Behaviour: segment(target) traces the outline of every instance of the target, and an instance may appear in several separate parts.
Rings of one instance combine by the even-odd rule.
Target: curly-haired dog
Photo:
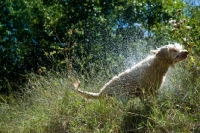
[[[163,81],[163,79],[167,72],[169,67],[174,65],[174,64],[187,58],[188,54],[188,50],[182,50],[182,46],[179,44],[175,43],[174,45],[170,44],[157,49],[150,51],[154,53],[154,56],[150,56],[140,62],[131,68],[114,77],[107,83],[103,86],[99,93],[95,93],[79,90],[80,83],[79,79],[74,85],[78,93],[82,96],[86,98],[97,98],[107,96],[115,96],[119,98],[126,96],[127,98],[131,98],[133,96],[139,96],[139,97],[145,94],[151,95],[157,92],[157,91],[160,87]]]

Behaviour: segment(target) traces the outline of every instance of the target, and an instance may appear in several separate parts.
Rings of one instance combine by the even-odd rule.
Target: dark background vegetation
[[[167,133],[171,132],[182,133],[200,133],[200,72],[200,2],[197,0],[34,0],[1,0],[0,3],[0,132],[4,133],[27,132],[45,132],[69,132],[84,133],[82,132],[137,133],[145,132],[150,133]],[[181,43],[189,52],[188,59],[176,64],[175,68],[170,68],[158,95],[154,97],[145,97],[142,103],[138,98],[131,99],[125,103],[109,97],[97,100],[86,100],[81,97],[73,90],[72,81],[73,77],[77,75],[81,82],[81,89],[96,92],[106,82],[113,76],[130,67],[138,62],[150,54],[150,50],[174,42]]]
[[[187,42],[183,44],[191,53],[190,58],[186,67],[191,73],[191,77],[195,77],[192,82],[198,82],[200,70],[199,69],[200,64],[199,60],[200,44],[200,11],[199,6],[184,2],[180,0],[165,0],[164,2],[161,0],[77,0],[39,0],[35,1],[29,0],[13,0],[9,1],[1,1],[0,4],[0,93],[9,93],[20,90],[26,81],[26,75],[32,72],[40,74],[39,70],[69,71],[73,69],[78,73],[90,77],[94,76],[91,72],[91,67],[95,68],[94,71],[98,72],[104,67],[112,65],[115,70],[114,66],[131,55],[127,52],[131,47],[131,51],[137,53],[137,48],[154,48],[172,42],[184,43],[183,38],[188,38]],[[168,22],[170,18],[177,20],[186,19],[185,26],[189,25],[192,29],[188,32],[185,28],[179,28],[173,31]],[[183,11],[178,12],[179,8]]]

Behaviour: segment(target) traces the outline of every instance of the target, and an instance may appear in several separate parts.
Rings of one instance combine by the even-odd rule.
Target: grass
[[[90,133],[124,133],[128,132],[139,133],[147,132],[152,133],[169,133],[173,132],[180,133],[187,133],[189,132],[196,133],[200,132],[200,109],[199,111],[200,92],[196,91],[194,95],[193,91],[193,87],[200,88],[199,84],[193,85],[190,82],[185,88],[181,86],[181,82],[177,81],[181,80],[184,82],[185,78],[180,79],[181,75],[183,78],[184,72],[178,73],[184,69],[180,69],[174,76],[173,74],[170,81],[169,81],[171,89],[163,91],[156,97],[148,98],[143,104],[136,98],[131,100],[124,104],[114,98],[106,98],[99,100],[86,100],[82,98],[74,92],[70,81],[65,74],[60,74],[52,72],[47,74],[44,76],[39,76],[35,74],[30,74],[28,83],[24,88],[22,94],[15,94],[8,96],[0,95],[0,133],[17,133],[15,132],[23,133],[65,133],[63,132],[72,133],[81,133],[85,132]],[[85,83],[84,86],[88,86],[87,90],[98,90],[103,82],[97,82],[102,80],[103,76],[99,76],[91,82]],[[179,80],[175,80],[175,78],[179,78]],[[184,95],[176,95],[180,93]],[[179,85],[175,84],[179,83]]]

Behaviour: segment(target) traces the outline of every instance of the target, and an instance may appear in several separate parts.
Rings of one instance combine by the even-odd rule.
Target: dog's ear
[[[159,50],[151,50],[152,53],[156,55],[157,54]]]

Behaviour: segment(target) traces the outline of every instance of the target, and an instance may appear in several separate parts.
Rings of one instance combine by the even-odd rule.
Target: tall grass
[[[166,81],[160,90],[158,95],[154,97],[147,97],[147,99],[142,102],[138,98],[132,99],[124,103],[113,98],[108,97],[98,100],[86,100],[79,96],[73,89],[72,82],[67,73],[47,72],[42,76],[33,73],[29,75],[29,81],[23,89],[21,93],[10,94],[10,96],[0,95],[0,133],[100,133],[154,133],[200,133],[200,83],[200,79],[193,78],[194,72],[188,71],[193,69],[186,69],[187,65],[183,63],[176,65],[175,69],[171,69],[166,77]],[[84,71],[84,75],[77,74],[81,82],[81,89],[96,92],[114,75],[135,64],[141,59],[140,57],[146,56],[147,49],[143,50],[138,50],[142,47],[136,44],[139,47],[135,50],[131,49],[125,52],[130,54],[131,57],[118,59],[118,55],[114,55],[110,54],[106,60],[110,63],[109,65],[101,63],[101,60],[93,63],[82,60],[74,59],[81,64],[85,64],[89,63],[89,72],[81,67],[81,71]],[[138,51],[140,55],[132,53],[130,51]],[[128,65],[121,65],[125,62]],[[195,71],[197,76],[199,71]]]
[[[81,133],[85,132],[90,133],[96,132],[107,133],[124,133],[128,132],[139,133],[143,132],[156,133],[169,133],[173,132],[180,133],[178,132],[185,133],[192,132],[196,133],[200,132],[200,109],[199,111],[200,92],[197,91],[200,86],[200,83],[193,84],[188,79],[184,78],[189,75],[178,65],[175,70],[171,71],[167,77],[169,79],[161,91],[158,96],[147,98],[145,102],[143,103],[137,98],[131,100],[124,104],[114,98],[104,98],[100,100],[85,100],[73,91],[71,81],[65,73],[50,72],[45,74],[45,76],[41,76],[34,74],[29,74],[29,82],[24,88],[22,93],[10,95],[11,96],[0,96],[0,133],[28,133],[32,132],[45,133],[62,133],[66,132],[71,133]],[[100,76],[93,77],[90,81],[84,82],[83,78],[81,87],[84,89],[96,91],[104,84],[106,78],[99,73],[97,74]],[[187,81],[187,85],[183,84]]]
[[[99,101],[98,100],[92,101],[87,101],[83,99],[74,92],[70,81],[66,77],[65,75],[48,74],[47,76],[39,76],[31,73],[29,83],[25,88],[23,94],[19,94],[8,96],[1,96],[0,115],[0,132],[37,132],[68,132],[66,131],[75,132],[91,132],[95,131],[97,132],[101,131],[108,132],[111,130],[115,131],[118,130],[116,126],[119,125],[122,113],[121,104],[111,99],[106,99]],[[112,122],[112,124],[109,123]]]

